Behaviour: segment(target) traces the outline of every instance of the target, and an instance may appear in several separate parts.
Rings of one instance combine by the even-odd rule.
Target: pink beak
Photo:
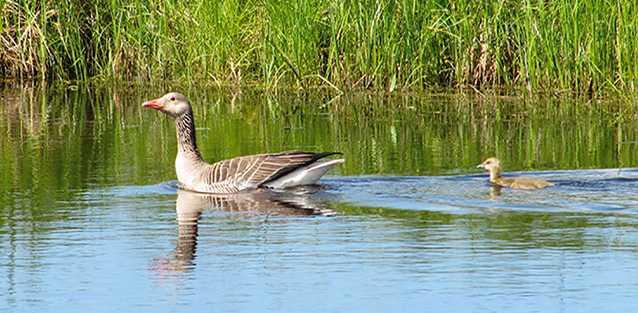
[[[155,99],[147,101],[143,103],[143,107],[148,108],[159,110],[161,110],[163,106],[160,101],[160,98],[156,99]]]

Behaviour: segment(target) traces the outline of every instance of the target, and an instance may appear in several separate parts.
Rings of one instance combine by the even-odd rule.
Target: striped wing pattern
[[[334,154],[329,152],[325,153],[312,153],[296,151],[271,154],[262,154],[238,157],[231,159],[220,161],[209,166],[202,173],[201,179],[212,189],[211,192],[220,193],[229,193],[238,192],[246,189],[257,188],[263,184],[278,178],[291,172],[299,168],[310,164],[324,157]]]

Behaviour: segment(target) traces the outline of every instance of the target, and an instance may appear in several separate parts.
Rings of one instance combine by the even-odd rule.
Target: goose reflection
[[[330,216],[335,214],[325,203],[311,196],[316,190],[306,188],[290,192],[275,192],[268,190],[261,190],[257,192],[223,195],[202,194],[178,189],[176,204],[176,212],[178,227],[178,235],[175,249],[169,256],[153,260],[152,270],[158,272],[184,272],[193,268],[197,248],[198,222],[204,210],[212,210],[230,212],[253,216],[257,215],[270,216]]]

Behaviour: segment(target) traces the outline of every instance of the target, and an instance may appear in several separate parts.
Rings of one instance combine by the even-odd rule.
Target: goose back
[[[285,152],[270,154],[260,154],[247,156],[243,156],[221,161],[211,164],[202,164],[205,166],[195,167],[195,173],[190,173],[192,183],[183,185],[184,188],[200,192],[215,193],[233,193],[245,190],[263,187],[267,187],[266,184],[299,169],[314,163],[323,158],[331,155],[340,154],[335,152],[314,153],[298,151]]]

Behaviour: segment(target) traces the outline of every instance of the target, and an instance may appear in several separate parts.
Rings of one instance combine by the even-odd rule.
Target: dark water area
[[[486,98],[464,95],[357,96],[305,95],[268,95],[253,90],[244,92],[185,90],[194,105],[200,150],[209,162],[246,154],[287,150],[342,151],[347,161],[314,187],[231,195],[204,195],[178,190],[174,170],[176,147],[174,124],[158,112],[141,109],[141,101],[161,95],[166,90],[91,90],[63,91],[22,88],[0,91],[0,312],[164,312],[187,311],[423,312],[630,312],[638,306],[635,296],[638,285],[638,126],[634,106],[620,101],[592,101],[550,98],[528,99],[502,97]],[[556,185],[540,191],[493,189],[476,165],[493,154],[502,159],[507,175],[523,175],[547,179]]]

